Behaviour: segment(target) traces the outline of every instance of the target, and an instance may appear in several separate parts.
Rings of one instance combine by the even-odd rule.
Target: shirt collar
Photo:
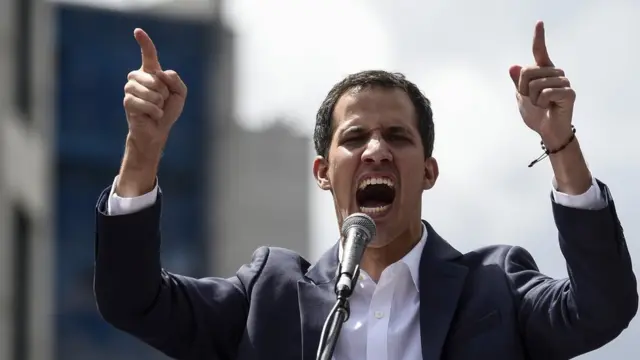
[[[419,269],[421,256],[427,239],[427,229],[424,223],[422,223],[422,234],[419,242],[401,259],[398,261],[405,264],[409,270],[414,284],[416,289],[419,291]],[[343,252],[342,246],[339,246],[339,250],[338,259],[341,260]]]
[[[408,268],[415,286],[418,291],[420,290],[419,281],[419,273],[420,261],[423,250],[426,243],[427,237],[427,231],[426,226],[422,222],[422,235],[420,241],[412,248],[410,252],[405,255],[400,261],[404,263]]]

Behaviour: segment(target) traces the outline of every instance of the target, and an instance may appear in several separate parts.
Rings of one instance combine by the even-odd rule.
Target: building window
[[[14,250],[13,265],[13,304],[14,308],[13,317],[13,359],[18,360],[23,360],[29,358],[28,350],[29,346],[29,310],[28,306],[30,298],[29,289],[30,270],[29,257],[32,227],[31,222],[27,213],[21,206],[14,206],[13,211],[13,246]]]
[[[31,108],[32,104],[31,93],[31,59],[32,43],[31,38],[33,31],[32,23],[33,13],[32,15],[33,0],[15,0],[15,16],[14,18],[16,22],[14,43],[15,47],[14,51],[15,57],[15,105],[20,115],[25,121],[29,121],[31,117]]]

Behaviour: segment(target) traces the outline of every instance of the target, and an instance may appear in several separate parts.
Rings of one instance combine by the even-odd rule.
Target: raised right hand
[[[141,29],[135,29],[134,36],[140,46],[142,55],[142,64],[139,70],[129,73],[123,102],[129,127],[124,157],[115,190],[117,195],[128,198],[142,195],[152,190],[154,186],[160,158],[171,128],[182,112],[187,94],[187,88],[176,72],[172,70],[162,70],[158,58],[156,49],[150,37]]]
[[[161,152],[172,126],[181,114],[183,109],[187,93],[187,88],[176,72],[172,70],[163,70],[159,62],[157,52],[153,42],[147,33],[138,28],[134,30],[134,36],[140,47],[142,58],[141,68],[128,74],[128,81],[124,88],[125,94],[123,103],[129,127],[129,137],[136,142],[137,147],[147,149],[144,151],[156,151]]]

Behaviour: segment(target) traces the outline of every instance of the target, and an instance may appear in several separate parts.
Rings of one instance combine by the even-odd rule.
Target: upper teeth
[[[369,178],[361,180],[358,186],[359,189],[362,189],[369,185],[380,184],[384,184],[392,188],[394,188],[394,184],[392,180],[385,178],[378,177],[376,178]]]

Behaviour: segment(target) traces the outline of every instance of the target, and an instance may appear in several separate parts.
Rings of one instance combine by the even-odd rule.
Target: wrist
[[[154,188],[162,152],[162,146],[151,143],[145,143],[143,147],[130,136],[128,136],[126,144],[125,151],[115,191],[118,196],[129,198],[140,196],[149,192]]]
[[[574,139],[563,151],[549,156],[553,171],[557,184],[557,190],[570,195],[579,195],[584,193],[589,189],[592,184],[591,174],[589,170],[580,147],[578,140]]]
[[[557,185],[557,190],[570,195],[579,195],[584,193],[588,190],[592,183],[591,175],[584,158],[577,138],[575,136],[575,128],[569,124],[568,129],[560,128],[556,128],[551,131],[539,133],[542,139],[542,148],[544,152],[542,155],[529,164],[529,168],[541,160],[548,156],[552,166]]]
[[[141,167],[131,166],[131,162],[126,161],[126,156],[121,167],[116,185],[115,192],[118,196],[125,198],[131,198],[141,196],[153,190],[157,175],[157,167]]]
[[[557,150],[568,143],[574,134],[573,127],[569,124],[560,128],[552,129],[551,131],[543,132],[539,134],[544,145],[549,151],[553,151]]]
[[[137,162],[142,166],[154,165],[158,163],[162,154],[167,139],[166,137],[154,138],[136,135],[131,132],[129,132],[126,138],[125,147],[125,155],[127,155]]]

